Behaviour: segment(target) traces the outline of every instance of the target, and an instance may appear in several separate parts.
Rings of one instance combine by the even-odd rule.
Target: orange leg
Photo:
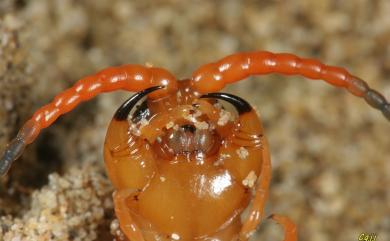
[[[114,203],[116,216],[117,216],[121,230],[129,240],[134,241],[143,241],[145,240],[141,231],[137,225],[134,221],[128,208],[126,204],[126,200],[133,192],[134,194],[134,190],[121,190],[119,191],[115,191],[113,194]]]
[[[248,217],[245,221],[241,230],[239,237],[240,241],[247,241],[256,229],[264,215],[264,211],[265,203],[268,197],[269,193],[269,188],[271,177],[271,164],[268,143],[265,137],[263,139],[263,162],[260,176],[258,182],[254,199],[253,200],[251,209]]]
[[[283,226],[285,236],[283,241],[297,241],[297,233],[296,226],[288,217],[280,215],[274,214],[272,214],[269,218],[274,220],[275,221],[279,224]]]

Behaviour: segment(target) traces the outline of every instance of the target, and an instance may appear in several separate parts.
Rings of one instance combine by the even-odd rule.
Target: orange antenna
[[[34,141],[39,134],[41,130],[49,126],[60,116],[72,110],[83,102],[91,99],[101,93],[110,92],[118,90],[135,91],[139,91],[154,86],[164,86],[165,88],[150,94],[149,98],[158,98],[176,90],[177,84],[175,77],[170,73],[164,69],[151,67],[150,68],[139,65],[125,65],[117,67],[111,67],[103,70],[94,75],[88,76],[80,80],[72,87],[62,92],[56,96],[52,102],[42,107],[35,112],[30,120],[26,122],[17,135],[6,147],[4,152],[0,159],[0,176],[6,174],[12,164],[23,152],[26,146]]]
[[[367,103],[374,108],[380,110],[387,119],[390,120],[390,103],[377,91],[370,88],[366,82],[357,77],[350,74],[346,69],[338,67],[326,65],[314,59],[302,58],[292,54],[282,53],[274,53],[262,51],[256,52],[238,53],[226,57],[213,63],[204,65],[194,72],[192,76],[192,85],[194,89],[202,93],[206,93],[219,91],[227,84],[234,83],[253,75],[261,75],[275,73],[285,75],[300,75],[310,79],[321,79],[334,86],[346,89],[356,96],[364,98]]]

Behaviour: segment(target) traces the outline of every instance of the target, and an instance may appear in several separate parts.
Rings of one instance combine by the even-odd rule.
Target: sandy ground
[[[345,67],[390,98],[390,2],[386,0],[367,0],[345,1],[332,0],[272,1],[181,1],[69,0],[0,0],[0,146],[4,146],[36,109],[51,100],[56,93],[70,86],[79,78],[108,66],[130,63],[151,63],[168,69],[180,78],[189,76],[198,66],[237,51],[266,50],[278,52],[289,52],[304,56],[318,58],[326,63]],[[267,213],[287,214],[298,224],[299,241],[356,240],[361,233],[377,233],[378,240],[390,240],[390,137],[390,125],[379,113],[345,91],[330,87],[320,81],[309,81],[299,77],[285,77],[274,75],[248,79],[226,90],[242,96],[255,106],[262,116],[271,147],[273,163],[273,179]],[[111,240],[110,223],[114,219],[111,198],[112,187],[104,172],[102,153],[102,146],[107,125],[117,107],[130,94],[117,93],[103,96],[81,106],[71,113],[59,119],[54,126],[46,130],[13,167],[9,175],[1,179],[0,192],[0,241],[55,240]],[[282,232],[279,227],[266,221],[251,240],[281,240]]]

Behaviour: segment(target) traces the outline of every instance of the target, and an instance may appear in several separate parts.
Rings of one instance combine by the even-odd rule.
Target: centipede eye
[[[159,89],[163,88],[163,86],[154,86],[141,91],[135,94],[126,101],[119,107],[114,116],[114,119],[118,121],[126,120],[127,119],[129,114],[139,101],[144,97],[150,93]],[[143,104],[144,105],[147,103]]]
[[[200,98],[211,98],[220,99],[226,101],[234,106],[237,111],[240,115],[246,112],[250,112],[252,109],[251,105],[245,100],[237,96],[228,93],[224,93],[217,92],[213,93],[209,93],[201,96]]]

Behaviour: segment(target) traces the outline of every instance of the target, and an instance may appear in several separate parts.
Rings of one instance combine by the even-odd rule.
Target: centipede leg
[[[116,216],[120,222],[119,224],[122,231],[129,240],[134,241],[144,241],[144,238],[141,231],[133,219],[126,204],[126,200],[133,192],[134,194],[134,190],[130,189],[132,190],[125,190],[115,191],[113,194],[114,203]]]
[[[284,240],[282,241],[297,241],[297,231],[296,226],[288,217],[280,215],[274,214],[272,214],[269,218],[274,220],[275,221],[279,224],[283,226],[284,230]]]
[[[240,241],[244,241],[248,240],[253,233],[263,217],[264,217],[264,210],[265,204],[269,194],[269,188],[271,177],[271,165],[269,149],[268,142],[264,136],[263,143],[263,160],[261,172],[258,182],[255,195],[249,215],[247,219],[244,223],[239,236]]]

